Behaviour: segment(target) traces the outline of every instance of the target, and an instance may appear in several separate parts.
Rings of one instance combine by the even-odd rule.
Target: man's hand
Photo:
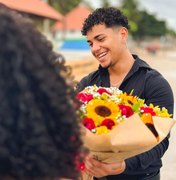
[[[91,175],[98,178],[110,175],[114,175],[122,173],[125,170],[126,166],[125,161],[121,161],[116,163],[104,163],[96,160],[88,156],[86,159],[85,164],[86,172]]]

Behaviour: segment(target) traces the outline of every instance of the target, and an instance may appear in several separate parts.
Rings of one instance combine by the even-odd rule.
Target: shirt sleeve
[[[152,166],[153,162],[158,163],[156,162],[161,163],[161,158],[164,154],[168,148],[169,144],[168,137],[166,137],[160,144],[156,146],[152,149],[151,150],[136,156],[125,160],[126,164],[126,169],[124,173],[131,174],[142,174],[154,172],[158,170],[158,169],[154,169],[156,168]],[[158,168],[158,166],[156,167]]]
[[[141,174],[153,172],[159,169],[154,169],[162,165],[161,164],[161,159],[164,154],[168,148],[169,144],[169,134],[163,141],[152,149],[146,152],[126,160],[126,169],[124,173],[131,174],[137,174],[143,173]],[[174,102],[173,97],[173,93],[169,84],[160,74],[155,75],[157,74],[153,73],[155,74],[150,74],[146,81],[145,88],[145,96],[146,104],[148,104],[152,103],[156,106],[157,104],[160,108],[164,107],[167,108],[169,113],[173,115],[173,106]],[[158,164],[155,168],[154,164],[155,165]]]
[[[156,77],[150,76],[147,80],[146,86],[145,89],[145,96],[146,104],[149,105],[151,103],[155,105],[156,106],[157,104],[160,108],[164,107],[167,108],[169,113],[172,114],[173,114],[173,110],[174,102],[173,93],[171,88],[169,84],[161,75],[157,75]]]

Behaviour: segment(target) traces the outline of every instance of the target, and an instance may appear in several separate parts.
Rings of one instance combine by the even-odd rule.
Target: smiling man
[[[151,103],[160,107],[164,107],[168,109],[169,113],[173,114],[173,94],[169,84],[160,73],[150,67],[146,62],[142,60],[136,55],[132,55],[127,45],[128,31],[129,27],[127,18],[118,9],[112,8],[99,8],[89,15],[85,21],[82,28],[82,34],[87,37],[87,41],[89,44],[92,53],[99,63],[99,68],[82,79],[78,85],[77,90],[80,91],[87,87],[95,84],[98,86],[107,87],[114,86],[125,92],[130,93],[133,89],[133,94],[145,100],[147,106]],[[161,159],[167,149],[169,144],[168,137],[167,137],[158,145],[151,150],[142,154],[120,162],[112,163],[103,163],[89,157],[88,156],[85,163],[86,167],[86,171],[94,177],[94,179],[121,180],[160,180],[160,169],[162,165]]]

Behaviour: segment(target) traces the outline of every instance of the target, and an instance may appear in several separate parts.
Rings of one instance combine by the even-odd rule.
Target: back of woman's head
[[[1,43],[0,52],[0,177],[10,176],[17,179],[40,179],[56,177],[67,177],[77,179],[79,171],[76,167],[77,162],[81,152],[82,147],[82,143],[80,139],[80,129],[77,117],[75,113],[77,109],[74,102],[75,93],[72,86],[66,81],[65,76],[69,79],[67,68],[64,64],[61,57],[52,51],[52,46],[41,33],[37,31],[29,21],[17,13],[0,4],[0,45]]]

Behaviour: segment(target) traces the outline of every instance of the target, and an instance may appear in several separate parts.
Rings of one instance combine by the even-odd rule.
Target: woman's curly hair
[[[40,32],[35,29],[31,22],[12,10],[1,4],[0,5],[0,59],[0,180],[7,176],[11,177],[18,180],[33,179],[58,178],[63,177],[77,179],[80,172],[77,167],[83,150],[80,136],[81,132],[76,111],[78,108],[75,102],[75,93],[73,87],[68,80],[70,76],[64,63],[62,56],[53,52],[51,44]]]
[[[129,29],[129,26],[127,17],[123,15],[121,11],[120,10],[113,7],[110,7],[106,8],[98,8],[86,18],[83,24],[82,31],[81,29],[82,35],[87,35],[87,33],[94,25],[105,24],[106,27],[120,26],[127,27],[125,28]]]

